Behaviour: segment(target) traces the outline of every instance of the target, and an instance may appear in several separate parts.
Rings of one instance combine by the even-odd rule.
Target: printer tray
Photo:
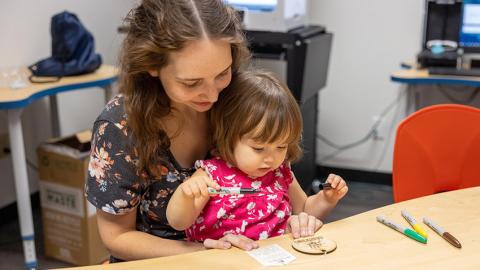
[[[418,54],[417,57],[418,63],[419,63],[421,67],[454,67],[456,66],[457,58],[457,53],[454,51],[450,52],[446,52],[439,54],[435,54],[433,53],[429,50],[424,50]]]

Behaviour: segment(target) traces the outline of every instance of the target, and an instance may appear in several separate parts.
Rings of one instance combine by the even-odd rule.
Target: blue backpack
[[[102,57],[94,52],[94,39],[92,35],[82,24],[75,14],[64,11],[64,12],[54,15],[51,20],[52,52],[52,56],[48,58],[39,61],[29,67],[32,73],[29,81],[36,82],[47,82],[42,80],[36,81],[35,76],[41,77],[43,76],[56,77],[55,81],[64,76],[69,76],[83,74],[92,72],[99,68],[102,62]]]

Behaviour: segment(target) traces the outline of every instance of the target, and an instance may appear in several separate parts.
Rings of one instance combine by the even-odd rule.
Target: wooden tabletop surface
[[[9,108],[24,107],[33,101],[42,97],[52,95],[60,92],[78,89],[88,87],[100,86],[111,83],[116,80],[118,73],[117,69],[113,66],[107,65],[102,65],[99,69],[92,73],[82,75],[62,77],[60,81],[49,83],[29,83],[26,87],[18,89],[12,89],[7,87],[0,88],[0,109],[5,108]]]
[[[99,269],[114,270],[134,269],[139,270],[168,269],[207,269],[212,270],[239,269],[333,269],[337,270],[350,269],[403,269],[480,269],[480,187],[471,188],[438,194],[390,205],[324,225],[318,234],[336,241],[338,248],[333,252],[326,255],[308,255],[300,253],[291,248],[291,235],[286,235],[265,240],[260,242],[260,247],[276,243],[298,258],[288,265],[275,267],[264,267],[256,261],[245,252],[235,248],[228,250],[210,250],[168,257],[105,265],[76,268],[67,268],[71,270],[95,270]],[[423,244],[415,241],[395,231],[376,221],[376,216],[383,215],[389,219],[406,227],[410,227],[400,214],[403,209],[408,211],[419,223],[425,217],[429,218],[459,239],[462,245],[461,249],[455,248],[429,228],[422,224],[428,234],[428,244]]]

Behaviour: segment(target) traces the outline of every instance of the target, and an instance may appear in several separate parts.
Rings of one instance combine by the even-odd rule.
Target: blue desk
[[[396,72],[391,75],[391,80],[395,82],[403,83],[408,84],[434,84],[457,85],[463,85],[467,86],[480,87],[480,77],[468,76],[459,76],[437,75],[429,75],[426,69],[411,68],[402,70]]]
[[[405,69],[400,70],[391,74],[391,81],[405,84],[408,96],[407,98],[406,115],[407,115],[419,108],[419,96],[413,86],[422,85],[443,85],[450,86],[480,87],[480,77],[468,76],[439,75],[430,75],[426,69],[418,69],[413,65],[401,64]]]
[[[11,150],[17,202],[17,208],[20,224],[26,267],[30,269],[37,268],[37,262],[35,250],[33,222],[27,172],[27,168],[21,122],[21,116],[23,109],[34,101],[45,97],[49,97],[53,119],[52,120],[53,135],[58,137],[59,133],[58,116],[56,94],[90,87],[103,87],[106,91],[106,100],[111,96],[111,85],[117,78],[117,71],[113,66],[103,65],[94,73],[78,76],[64,77],[60,81],[52,83],[36,84],[30,84],[27,88],[18,89],[0,88],[0,110],[6,110],[8,118],[8,127]]]

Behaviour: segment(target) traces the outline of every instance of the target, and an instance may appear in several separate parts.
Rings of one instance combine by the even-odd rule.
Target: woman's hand
[[[330,203],[335,203],[335,204],[347,194],[348,190],[347,184],[346,183],[343,178],[337,175],[333,174],[329,174],[328,178],[327,178],[326,182],[331,184],[332,189],[324,189],[323,192],[325,199]]]
[[[324,223],[315,217],[304,212],[302,212],[297,215],[292,215],[289,219],[287,223],[287,231],[292,233],[293,238],[305,237],[314,235],[314,233],[320,229],[323,224]]]
[[[257,242],[242,235],[228,234],[218,240],[208,239],[206,239],[203,243],[204,247],[208,249],[228,249],[234,246],[241,249],[248,251],[259,247]]]
[[[180,185],[179,188],[187,197],[193,198],[204,197],[208,197],[209,195],[208,191],[208,187],[211,187],[217,190],[221,187],[217,183],[212,180],[206,175],[197,175],[191,177]]]

